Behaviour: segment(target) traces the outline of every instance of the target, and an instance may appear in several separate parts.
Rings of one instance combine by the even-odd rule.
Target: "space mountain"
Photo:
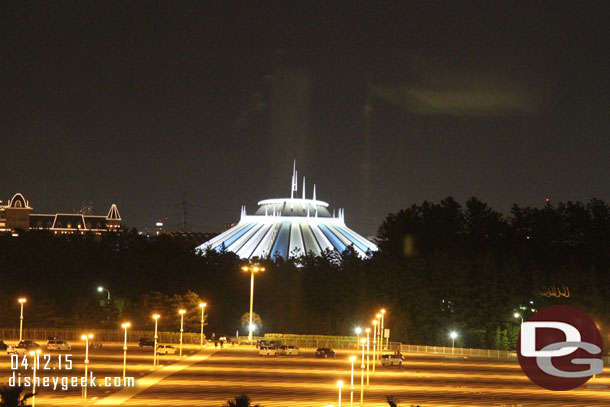
[[[302,197],[298,199],[298,176],[295,163],[293,170],[290,197],[269,199],[258,202],[259,207],[254,214],[248,214],[242,205],[240,221],[237,225],[197,247],[197,252],[204,252],[210,249],[220,252],[224,249],[236,253],[241,259],[260,258],[274,258],[279,256],[284,259],[297,258],[307,253],[318,255],[327,250],[341,253],[350,247],[361,258],[367,257],[378,250],[377,245],[345,226],[344,209],[338,209],[337,214],[328,212],[329,203],[316,199],[316,187],[313,185],[313,195],[311,199],[306,198],[305,177],[303,178]]]

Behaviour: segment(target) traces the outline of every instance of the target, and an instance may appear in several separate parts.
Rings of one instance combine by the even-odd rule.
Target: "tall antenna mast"
[[[187,205],[187,192],[183,192],[183,198],[181,207],[182,211],[181,226],[181,231],[183,232],[187,231],[188,227],[187,220],[188,213],[187,212],[188,203]]]

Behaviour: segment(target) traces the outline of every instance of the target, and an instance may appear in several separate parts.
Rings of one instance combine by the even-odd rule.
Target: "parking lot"
[[[89,404],[94,405],[165,406],[223,406],[229,398],[244,394],[250,396],[254,404],[269,407],[337,405],[338,397],[337,380],[343,380],[345,384],[342,390],[343,406],[350,405],[350,363],[348,357],[354,352],[338,351],[336,358],[320,359],[314,357],[315,348],[301,349],[301,356],[259,356],[258,350],[248,347],[226,347],[221,350],[209,346],[202,350],[195,346],[185,347],[185,356],[181,362],[177,356],[161,356],[162,368],[152,369],[152,348],[139,349],[136,344],[129,344],[127,376],[136,377],[136,388],[121,390],[99,387],[89,389]],[[586,386],[571,392],[550,392],[531,384],[515,362],[414,353],[407,355],[403,366],[377,367],[374,376],[371,369],[370,385],[364,392],[364,406],[386,406],[385,397],[391,395],[396,396],[403,406],[537,406],[582,406],[593,407],[610,405],[610,378],[607,373],[589,382]],[[105,376],[122,376],[122,344],[104,344],[104,349],[92,351],[90,368],[98,378]],[[42,389],[35,405],[81,405],[80,390],[54,391]],[[83,375],[83,346],[76,346],[73,350],[74,369],[69,372],[46,371],[46,375]],[[0,355],[0,374],[4,383],[10,374],[10,361],[8,355]],[[354,405],[360,402],[360,372],[358,360],[355,365]]]

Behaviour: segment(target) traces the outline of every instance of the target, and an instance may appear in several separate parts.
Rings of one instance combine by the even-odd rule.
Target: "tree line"
[[[608,325],[610,284],[610,207],[596,198],[585,204],[568,202],[536,208],[514,206],[506,216],[474,197],[462,205],[450,197],[436,203],[424,202],[388,215],[378,230],[379,251],[368,259],[361,259],[351,250],[341,253],[326,252],[321,256],[306,255],[296,260],[260,260],[267,270],[255,276],[255,311],[262,320],[261,332],[346,335],[353,334],[355,327],[367,325],[382,306],[388,310],[386,324],[394,340],[415,344],[450,345],[449,330],[458,332],[457,346],[514,350],[520,320],[513,315],[517,312],[526,319],[535,310],[551,304],[573,305],[588,313],[603,328]],[[207,301],[207,331],[222,335],[247,334],[240,320],[249,307],[249,275],[240,270],[244,262],[229,252],[197,254],[187,241],[166,235],[147,237],[133,230],[99,236],[58,236],[42,231],[21,232],[19,237],[0,235],[0,271],[3,285],[0,294],[0,327],[17,326],[19,313],[16,297],[26,295],[26,326],[116,328],[121,320],[131,319],[135,329],[152,329],[151,312],[161,312],[160,329],[177,329],[179,322],[178,308],[186,308],[186,331],[198,332],[200,317],[199,301]],[[99,284],[109,289],[113,295],[109,305],[96,289]]]

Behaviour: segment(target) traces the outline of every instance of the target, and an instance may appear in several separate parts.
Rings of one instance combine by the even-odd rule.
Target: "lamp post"
[[[357,335],[357,341],[356,346],[358,351],[358,347],[360,342],[360,335],[362,331],[361,327],[357,327],[356,326],[355,331]]]
[[[254,284],[254,273],[265,271],[265,267],[253,266],[243,266],[242,271],[246,272],[250,272],[251,276],[250,302],[249,325],[249,333],[248,340],[250,344],[252,344],[253,324],[253,306]]]
[[[35,407],[36,387],[36,374],[38,366],[39,359],[39,355],[41,352],[40,348],[35,351],[31,351],[28,353],[32,356],[35,356],[34,360],[33,375],[33,382],[32,401],[32,407]]]
[[[89,361],[88,357],[89,339],[93,339],[93,334],[87,334],[81,336],[81,340],[85,340],[85,358],[84,362],[85,368],[84,374],[85,382],[82,393],[83,394],[83,398],[86,402],[87,398],[87,394],[88,378],[87,380],[88,372],[88,367]]]
[[[374,334],[373,343],[373,373],[375,373],[376,359],[377,339],[377,330],[378,322],[377,320],[373,320],[372,322],[374,327],[374,331],[373,329]]]
[[[376,314],[376,316],[377,321],[376,328],[378,330],[377,339],[378,342],[377,347],[378,352],[382,351],[381,350],[381,330],[380,332],[382,314],[380,313]],[[380,359],[379,355],[377,355],[377,360]]]
[[[384,309],[380,309],[381,317],[380,333],[381,339],[380,337],[381,346],[380,351],[381,351],[387,348],[387,346],[384,346],[384,318],[386,310]]]
[[[454,354],[455,340],[458,336],[457,332],[453,331],[449,333],[452,340],[452,354]]]
[[[367,335],[366,342],[366,351],[367,355],[366,356],[367,362],[366,366],[367,376],[367,387],[369,386],[369,382],[370,360],[370,347],[369,342],[370,344],[369,336],[370,332],[370,328],[366,328],[365,331]]]
[[[364,370],[365,366],[364,363],[365,349],[366,339],[362,338],[360,342],[362,346],[362,350],[361,369],[361,373],[360,400],[360,404],[362,407],[363,403],[364,381]]]
[[[513,316],[515,317],[513,318],[520,318],[521,320],[521,326],[524,322],[523,318],[521,314],[515,312]]]
[[[184,315],[186,312],[186,310],[182,309],[178,311],[181,317],[180,336],[179,356],[180,357],[182,357],[182,350],[183,340],[183,336],[184,328],[183,330],[184,320]]]
[[[18,301],[20,304],[21,311],[20,312],[20,322],[19,339],[20,343],[22,340],[23,320],[24,318],[24,303],[28,300],[25,298],[19,298]]]
[[[200,303],[199,305],[201,309],[201,324],[200,343],[200,347],[203,347],[203,339],[204,317],[205,309],[207,305],[207,303],[203,302],[205,303]]]
[[[123,348],[124,352],[123,371],[123,382],[125,382],[126,372],[127,349],[127,329],[132,326],[130,322],[126,322],[121,325],[121,327],[124,328],[124,344]]]
[[[350,407],[353,407],[353,403],[354,383],[354,363],[357,357],[352,355],[349,359],[351,363],[351,372],[350,391]]]
[[[101,292],[106,291],[107,293],[107,301],[109,304],[110,300],[110,291],[107,289],[101,286],[98,286],[97,290],[101,293]]]
[[[338,391],[338,407],[341,407],[341,401],[343,382],[342,380],[338,380],[337,382],[337,386],[339,390]]]
[[[152,317],[154,319],[155,323],[154,343],[153,356],[153,367],[157,366],[157,352],[158,332],[158,320],[161,316],[158,314],[153,314]]]

